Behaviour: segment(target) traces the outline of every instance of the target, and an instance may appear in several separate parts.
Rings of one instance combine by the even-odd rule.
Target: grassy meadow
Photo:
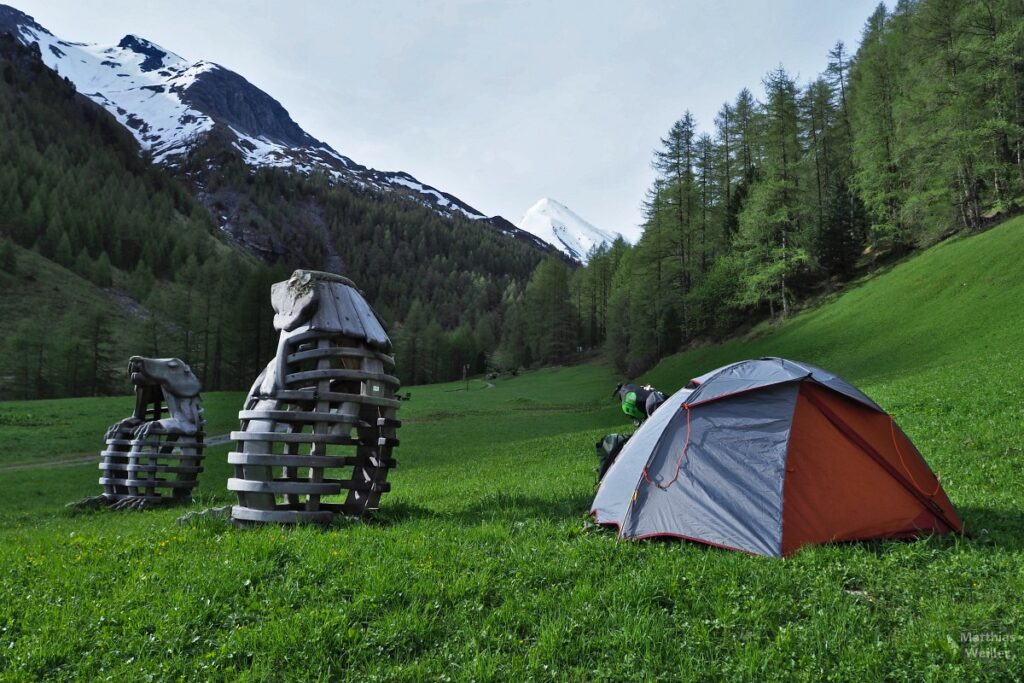
[[[1024,361],[1020,353],[1024,316],[1024,220],[1017,219],[973,238],[946,242],[780,325],[763,325],[743,339],[670,357],[644,378],[672,391],[704,370],[741,358],[775,354],[814,363],[846,376],[889,410],[922,451],[965,520],[970,536],[813,547],[783,561],[674,541],[624,542],[587,521],[596,465],[592,444],[604,433],[630,429],[609,394],[618,377],[602,364],[543,370],[496,380],[410,388],[412,400],[402,405],[398,470],[375,523],[318,528],[235,530],[219,518],[177,525],[182,509],[139,513],[69,513],[63,503],[98,492],[96,464],[27,468],[23,465],[99,450],[105,426],[130,412],[130,398],[3,403],[0,411],[0,678],[115,680],[723,680],[888,681],[1013,680],[1024,677]],[[228,504],[226,445],[210,449],[194,510]],[[238,393],[206,396],[210,435],[229,430],[242,399]]]

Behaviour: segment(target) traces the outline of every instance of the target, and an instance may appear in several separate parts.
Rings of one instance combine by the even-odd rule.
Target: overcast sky
[[[208,59],[236,71],[280,101],[303,128],[361,164],[385,170],[404,170],[490,214],[501,214],[515,223],[538,198],[556,198],[597,226],[633,236],[639,234],[640,203],[653,178],[649,159],[659,139],[688,107],[703,130],[710,130],[716,110],[746,85],[760,97],[762,76],[780,63],[805,83],[825,67],[827,52],[838,38],[855,50],[865,20],[878,0],[601,1],[597,0],[256,1],[0,0],[17,6],[62,39],[109,44],[132,32],[192,60]]]

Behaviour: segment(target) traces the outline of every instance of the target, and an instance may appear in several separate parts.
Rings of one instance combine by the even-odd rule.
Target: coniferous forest
[[[668,130],[651,159],[658,176],[644,200],[644,234],[635,246],[618,243],[595,254],[587,266],[572,274],[567,288],[551,263],[536,271],[510,318],[515,323],[505,348],[520,363],[559,360],[573,345],[550,343],[553,328],[573,330],[578,346],[605,347],[621,371],[634,375],[686,345],[735,333],[756,319],[785,317],[804,299],[833,289],[853,277],[959,231],[975,232],[1021,210],[1024,191],[1024,3],[1017,1],[901,0],[890,10],[881,4],[867,20],[857,53],[836,42],[822,74],[803,84],[781,66],[766,73],[759,98],[747,87],[721,106],[714,121],[699,122],[687,111]],[[557,290],[567,305],[563,308],[528,297],[532,286]]]
[[[708,122],[684,112],[657,143],[651,161],[657,177],[644,198],[643,235],[635,246],[621,242],[602,248],[580,269],[475,222],[441,217],[410,201],[373,194],[281,169],[252,169],[214,134],[175,169],[150,164],[129,133],[45,66],[31,50],[0,38],[0,279],[32,308],[10,309],[0,364],[0,396],[26,398],[123,391],[122,363],[130,352],[188,359],[208,389],[245,388],[273,352],[269,286],[297,267],[336,269],[356,281],[391,329],[400,377],[406,384],[442,381],[484,371],[572,361],[583,352],[605,351],[621,371],[634,376],[680,348],[740,332],[754,320],[783,318],[809,299],[956,232],[976,232],[1020,210],[1024,196],[1024,4],[1019,0],[901,0],[889,9],[882,5],[867,19],[857,51],[836,42],[817,78],[799,80],[782,66],[768,69],[761,84],[748,84]],[[228,232],[215,221],[220,206],[231,206],[243,224]],[[68,304],[67,288],[98,293],[83,304]]]
[[[487,350],[495,348],[503,296],[525,282],[543,254],[526,243],[465,219],[445,218],[410,200],[361,192],[315,174],[307,176],[281,169],[252,169],[216,134],[195,148],[176,169],[154,165],[140,152],[131,134],[42,63],[37,52],[0,35],[0,195],[0,283],[6,291],[1,307],[9,321],[0,350],[0,397],[21,398],[99,394],[124,391],[124,365],[128,355],[177,356],[188,361],[208,389],[247,388],[274,352],[270,284],[287,278],[294,268],[329,269],[349,276],[363,289],[400,343],[416,331],[418,353],[430,362],[400,370],[405,381],[430,381],[459,375],[466,364],[476,373],[485,367]],[[218,226],[214,216],[228,203],[240,217],[242,237]],[[256,234],[256,249],[244,238]]]

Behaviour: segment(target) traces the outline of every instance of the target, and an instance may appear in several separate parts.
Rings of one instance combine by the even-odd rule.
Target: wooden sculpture
[[[106,447],[100,455],[101,484],[104,490],[102,495],[86,499],[78,504],[104,504],[116,509],[137,509],[190,501],[204,457],[203,429],[204,423],[199,382],[187,364],[175,358],[156,359],[134,356],[129,360],[128,372],[135,389],[135,408],[132,415],[111,426],[106,433]]]
[[[340,516],[364,517],[377,509],[381,495],[389,490],[387,471],[396,465],[391,449],[398,445],[395,414],[399,404],[395,394],[401,383],[389,373],[394,367],[390,341],[378,317],[350,280],[333,274],[298,269],[289,280],[273,285],[274,326],[281,331],[276,355],[255,382],[239,415],[240,431],[231,433],[237,449],[227,456],[235,471],[227,486],[239,498],[230,515],[239,526],[255,523],[329,523]]]

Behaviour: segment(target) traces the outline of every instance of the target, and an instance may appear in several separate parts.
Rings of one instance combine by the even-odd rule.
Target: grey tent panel
[[[689,383],[685,386],[688,388],[694,389],[704,384],[712,377],[738,363],[733,363],[717,368],[691,379]]]
[[[647,461],[648,481],[642,477],[636,488],[636,496],[621,525],[621,535],[631,537],[675,535],[765,555],[780,555],[782,538],[782,489],[788,440],[799,387],[796,383],[785,383],[753,394],[746,394],[692,408],[690,418],[691,439],[679,465],[687,433],[685,409],[678,411],[664,438],[659,441]]]
[[[877,404],[859,390],[844,380],[815,366],[780,358],[765,358],[734,363],[700,377],[704,380],[687,399],[687,404],[694,405],[762,387],[809,378],[880,412],[884,412]]]
[[[770,359],[801,366],[809,371],[813,380],[827,387],[880,412],[885,412],[881,407],[865,394],[848,382],[837,376],[813,365],[780,359]]]
[[[688,404],[693,405],[758,388],[795,380],[808,376],[808,371],[796,372],[796,368],[767,363],[760,361],[744,361],[720,368],[699,386],[687,400]]]
[[[691,391],[683,389],[670,396],[633,434],[603,478],[594,501],[592,511],[601,523],[621,525],[628,508],[632,494],[641,478],[648,456],[662,438],[668,438],[668,434],[675,430],[679,418],[686,419],[680,407]]]

